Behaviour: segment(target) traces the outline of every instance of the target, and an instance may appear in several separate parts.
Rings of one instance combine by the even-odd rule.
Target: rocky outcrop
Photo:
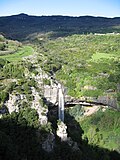
[[[109,107],[107,106],[98,105],[94,105],[91,107],[92,106],[88,107],[89,106],[85,107],[84,108],[83,116],[89,116],[95,113],[101,109],[103,112]]]
[[[98,103],[102,103],[103,104],[111,107],[116,108],[118,107],[117,103],[117,99],[111,96],[99,96],[96,102]]]
[[[31,87],[32,95],[34,98],[34,100],[32,102],[31,108],[34,108],[37,112],[39,116],[39,120],[40,124],[44,125],[45,123],[46,125],[48,121],[47,118],[48,109],[41,105],[40,102],[41,98],[39,94],[34,87]],[[7,108],[9,113],[11,114],[13,112],[19,112],[19,110],[22,104],[22,102],[27,102],[28,104],[28,102],[25,95],[17,93],[11,92],[13,93],[9,94],[9,100],[4,103],[4,104]],[[1,113],[2,113],[7,111],[3,108],[1,111]]]
[[[37,112],[39,116],[39,120],[40,124],[44,125],[47,124],[48,120],[47,116],[48,110],[48,108],[46,108],[40,104],[40,102],[41,98],[39,94],[34,87],[31,87],[33,98],[34,96],[34,100],[32,102],[31,108],[34,108]]]
[[[36,76],[34,73],[26,72],[27,73],[26,76],[27,77],[33,78],[37,83],[37,84],[36,88],[37,87],[41,90],[41,94],[43,94],[44,90],[43,82],[43,78],[48,78],[48,75],[43,72],[38,62],[37,61],[37,52],[36,54],[28,56],[29,57],[27,57],[23,59],[31,63],[32,63],[33,67],[35,67],[35,69],[38,73]],[[41,125],[43,125],[47,124],[48,120],[47,116],[48,110],[48,108],[44,106],[39,102],[43,100],[42,99],[40,95],[37,90],[33,87],[31,87],[32,95],[34,98],[34,100],[32,102],[31,108],[34,108],[37,112],[39,116],[39,121]]]
[[[57,86],[53,81],[50,76],[47,75],[41,68],[38,62],[37,61],[37,53],[35,54],[33,55],[35,56],[31,55],[28,57],[27,57],[23,59],[31,63],[32,63],[33,67],[35,67],[35,69],[38,73],[37,75],[26,72],[26,76],[28,77],[28,76],[32,78],[34,78],[34,79],[37,83],[37,87],[40,88],[41,88],[43,96],[44,97],[45,97],[47,101],[53,104],[56,104],[58,100],[57,94],[58,90],[58,87]],[[44,81],[44,79],[46,79],[50,81],[51,83],[51,85],[50,86],[45,84]]]
[[[57,98],[58,93],[58,89],[56,85],[52,86],[45,85],[44,88],[44,97],[45,97],[47,101],[51,102],[52,104],[56,104],[58,101],[58,96]]]
[[[65,123],[63,123],[62,121],[58,123],[57,136],[61,138],[61,141],[67,141],[67,125],[66,127]]]
[[[5,104],[6,106],[7,107],[10,114],[13,112],[18,112],[19,110],[19,108],[22,100],[23,102],[25,100],[26,102],[26,96],[22,94],[14,93],[14,92],[10,94],[9,95],[9,100],[5,102],[4,106]]]
[[[68,137],[67,131],[67,127],[66,124],[61,121],[59,122],[58,123],[57,135],[61,140],[62,141],[67,142],[68,145],[74,150],[80,150],[78,146],[77,142],[73,141],[71,137]]]

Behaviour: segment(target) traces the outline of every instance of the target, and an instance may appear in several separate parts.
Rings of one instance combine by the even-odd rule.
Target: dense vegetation
[[[38,116],[36,111],[28,107],[29,108],[23,108],[18,112],[20,113],[14,113],[14,112],[10,115],[6,115],[1,118],[3,119],[0,119],[0,129],[1,127],[0,134],[0,159],[3,160],[9,160],[14,159],[12,160],[30,159],[37,159],[35,160],[42,159],[44,156],[44,152],[42,149],[41,145],[42,141],[45,137],[47,134],[47,125],[45,130],[44,131],[38,122]],[[38,134],[39,138],[37,136]]]
[[[30,86],[35,86],[35,81],[31,78],[32,79],[27,79],[25,78],[25,74],[28,72],[34,72],[33,68],[31,64],[31,63],[23,61],[22,58],[27,56],[33,54],[33,48],[30,46],[22,46],[22,44],[18,42],[5,39],[3,36],[0,36],[0,41],[1,44],[5,44],[5,46],[4,51],[1,47],[0,50],[0,91],[1,89],[0,96],[0,107],[2,106],[5,101],[9,99],[9,93],[15,91],[19,93],[25,93],[27,96],[28,100],[31,98],[30,93],[31,95]],[[12,47],[12,51],[11,49]]]
[[[83,129],[85,129],[85,133],[89,135],[86,136],[88,137],[84,136],[84,140],[81,141],[81,137],[80,137],[83,132],[80,127],[78,122],[75,121],[73,117],[72,117],[68,114],[66,114],[67,119],[65,119],[70,121],[68,123],[66,120],[67,126],[68,124],[68,129],[72,131],[70,136],[75,140],[78,140],[78,145],[79,143],[80,150],[73,150],[68,144],[64,142],[60,142],[60,141],[56,136],[55,147],[53,151],[54,152],[49,153],[45,152],[42,148],[42,144],[43,142],[46,138],[51,129],[49,126],[41,126],[38,122],[38,116],[35,110],[32,109],[28,107],[22,107],[18,114],[14,112],[10,115],[4,115],[0,120],[0,126],[1,130],[0,131],[0,159],[3,160],[12,160],[10,159],[17,160],[25,159],[32,160],[43,160],[41,159],[48,160],[58,159],[63,160],[93,160],[91,159],[98,160],[113,160],[113,159],[117,160],[120,158],[119,154],[115,151],[111,152],[107,149],[103,149],[98,146],[96,146],[96,141],[98,145],[99,145],[101,134],[98,132],[100,132],[97,127],[94,132],[94,130],[93,129],[94,134],[91,133],[93,131],[86,132],[87,129],[89,129],[89,123],[92,123],[92,125],[95,125],[93,117],[89,120],[85,121],[82,126]],[[99,127],[99,129],[101,129],[105,130],[104,126],[105,123],[100,122],[98,123]],[[118,135],[119,133],[119,121],[114,121],[115,124],[118,129]],[[106,130],[109,131],[110,128],[112,129],[112,125],[109,123],[110,127],[109,129],[109,126]],[[87,137],[88,139],[90,144],[88,146]],[[105,146],[107,147],[112,149],[113,148],[109,146]],[[111,115],[109,116],[107,117],[111,117]],[[112,133],[108,135],[110,136]],[[94,135],[94,139],[92,136]],[[116,136],[116,140],[118,140],[117,138]],[[110,121],[110,119],[107,120]],[[77,131],[76,129],[77,126]]]
[[[88,140],[88,143],[91,144],[96,144],[100,146],[100,147],[107,148],[111,150],[115,150],[119,152],[120,152],[120,144],[119,146],[120,138],[120,134],[119,136],[120,130],[120,113],[116,111],[108,110],[104,112],[100,111],[92,116],[87,118],[80,122],[81,125],[84,131],[84,135],[85,139],[87,136]]]
[[[91,97],[96,98],[100,96],[107,96],[110,100],[112,97],[116,97],[118,101],[118,107],[119,105],[119,95],[120,87],[119,89],[120,79],[120,35],[113,34],[103,35],[97,35],[90,34],[86,35],[76,35],[70,36],[63,38],[59,38],[56,40],[46,41],[46,43],[41,42],[38,38],[38,45],[43,45],[37,50],[45,56],[40,56],[39,59],[42,68],[50,74],[53,75],[55,74],[56,78],[62,82],[66,86],[68,90],[68,94],[74,97]]]
[[[33,53],[33,50],[31,46],[22,46],[22,43],[18,42],[19,41],[8,40],[4,37],[1,35],[0,36],[0,58],[5,59],[9,61],[17,61],[22,60],[22,58],[29,55]]]
[[[5,37],[1,35],[0,36],[0,56],[10,54],[16,53],[15,52],[19,49],[17,48],[21,47],[22,44],[21,43],[17,41],[9,40],[5,39]]]
[[[69,35],[74,34],[99,33],[120,32],[120,19],[119,17],[113,18],[96,17],[88,16],[75,17],[63,16],[29,16],[25,14],[19,14],[21,15],[17,15],[6,17],[0,17],[0,32],[4,33],[6,36],[11,38],[18,39],[22,39],[29,38],[27,37],[31,34],[30,38],[32,39],[33,34],[40,33],[45,33],[53,31],[52,32],[52,36],[57,37]]]
[[[120,112],[114,110],[110,110],[108,109],[103,112],[102,109],[90,116],[86,117],[82,116],[84,115],[84,108],[81,107],[83,106],[77,105],[75,107],[67,109],[66,113],[67,112],[68,113],[75,118],[75,119],[79,124],[84,132],[83,131],[82,138],[82,139],[88,142],[88,144],[96,145],[100,147],[109,149],[110,150],[115,150],[119,152],[120,152],[120,144],[119,146],[120,138],[120,134],[119,136],[120,130]]]

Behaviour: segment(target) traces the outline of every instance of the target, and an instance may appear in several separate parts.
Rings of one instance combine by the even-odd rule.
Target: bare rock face
[[[36,91],[34,87],[31,87],[33,98],[34,96],[34,100],[32,102],[31,108],[35,109],[37,112],[39,116],[39,120],[40,124],[44,125],[47,124],[48,120],[47,117],[48,109],[42,106],[41,107],[40,101],[41,97],[40,97],[38,92]],[[12,112],[19,112],[19,111],[22,101],[26,101],[27,102],[26,96],[22,94],[16,93],[11,93],[13,94],[9,94],[9,100],[5,102],[4,106],[5,105],[8,109],[8,111],[11,115]],[[5,110],[0,111],[2,112]]]
[[[58,90],[57,86],[50,86],[46,85],[45,87],[44,85],[44,96],[47,100],[48,101],[52,103],[52,104],[56,104],[58,99],[57,95],[58,91]]]
[[[61,138],[61,141],[67,141],[67,127],[62,121],[58,124],[57,135],[57,136]]]
[[[41,105],[40,102],[41,98],[39,94],[35,88],[33,87],[31,87],[32,95],[34,98],[34,100],[32,102],[31,108],[35,109],[37,112],[39,116],[39,121],[41,125],[43,125],[47,124],[48,120],[47,116],[48,110],[48,109]],[[30,77],[34,79],[37,83],[37,87],[39,88],[43,88],[43,78],[48,78],[48,75],[44,73],[43,72],[40,66],[37,61],[37,54],[33,54],[35,55],[31,55],[25,58],[24,59],[24,60],[29,62],[32,63],[38,73],[36,76],[35,74],[28,72],[27,74],[27,71],[25,76],[27,77]]]
[[[34,108],[37,112],[39,116],[39,121],[41,125],[43,125],[47,124],[48,120],[47,116],[48,110],[48,109],[43,106],[41,106],[40,101],[41,97],[40,97],[38,92],[36,91],[34,87],[31,87],[32,93],[33,97],[34,95],[34,101],[33,99],[31,108]]]
[[[62,141],[68,142],[66,143],[74,150],[80,150],[76,141],[75,143],[71,138],[72,137],[68,137],[67,131],[67,127],[62,121],[58,124],[57,135],[57,136],[61,138],[61,142]]]
[[[55,143],[55,138],[54,134],[52,134],[50,133],[46,139],[42,144],[42,148],[47,152],[49,152],[53,151],[53,150]]]
[[[117,99],[116,99],[111,96],[99,96],[97,100],[98,103],[102,103],[109,106],[116,108],[118,107],[117,103]]]
[[[9,94],[9,98],[8,102],[7,100],[5,104],[8,109],[9,113],[11,114],[13,112],[18,112],[19,110],[19,106],[20,102],[24,99],[26,99],[25,95],[12,93],[13,94]]]

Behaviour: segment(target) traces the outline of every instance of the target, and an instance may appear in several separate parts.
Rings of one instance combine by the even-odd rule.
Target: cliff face
[[[27,102],[26,96],[22,94],[14,93],[14,92],[10,94],[9,95],[9,100],[5,102],[4,106],[5,105],[7,107],[10,114],[13,112],[19,112],[20,106],[22,103],[23,102]]]
[[[58,87],[56,85],[50,86],[46,85],[45,87],[44,85],[44,96],[48,102],[49,102],[55,105],[56,104],[58,103]]]
[[[34,87],[31,87],[33,98],[34,96],[34,100],[32,102],[31,108],[34,108],[37,112],[39,116],[39,121],[41,125],[43,125],[47,124],[48,120],[47,117],[48,109],[46,105],[46,108],[44,104],[43,103],[43,107],[40,103],[41,98],[39,94],[35,89]]]

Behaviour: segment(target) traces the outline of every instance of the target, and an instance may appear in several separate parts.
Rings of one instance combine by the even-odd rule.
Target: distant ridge
[[[37,16],[29,15],[22,13],[21,14],[3,17],[0,17],[0,33],[6,34],[4,35],[10,38],[21,40],[26,38],[29,34],[36,33],[43,33],[50,32],[50,31],[54,32],[56,36],[64,36],[73,34],[77,34],[96,33],[106,33],[115,32],[120,33],[120,17],[110,18],[103,17],[83,16],[78,17],[64,16]]]

